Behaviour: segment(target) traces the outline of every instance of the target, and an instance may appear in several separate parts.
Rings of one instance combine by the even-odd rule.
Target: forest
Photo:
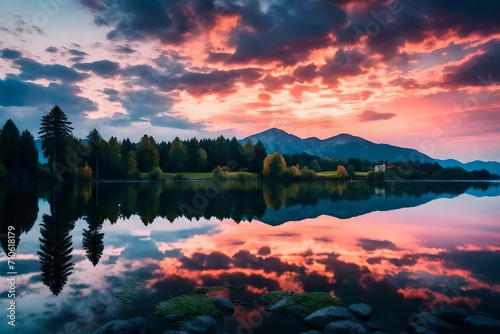
[[[485,170],[467,172],[460,167],[443,168],[437,163],[421,163],[417,161],[403,162],[394,162],[395,169],[382,173],[373,172],[374,163],[367,160],[353,157],[346,160],[313,156],[306,153],[290,155],[275,152],[269,155],[261,141],[254,145],[250,140],[243,145],[234,137],[230,139],[224,137],[182,140],[177,137],[172,141],[157,142],[152,136],[144,135],[137,144],[128,138],[121,140],[113,136],[108,140],[104,139],[97,129],[92,129],[84,139],[74,137],[72,124],[62,109],[56,105],[41,120],[40,130],[38,134],[41,140],[43,154],[48,163],[40,164],[34,137],[28,130],[20,131],[13,120],[8,119],[0,130],[0,183],[12,183],[38,181],[67,181],[88,182],[98,180],[162,180],[168,173],[175,179],[183,179],[183,173],[199,173],[200,178],[216,178],[225,179],[234,171],[240,179],[253,178],[282,179],[351,178],[361,178],[371,180],[396,179],[410,179],[463,180],[474,179],[485,180],[499,178]]]

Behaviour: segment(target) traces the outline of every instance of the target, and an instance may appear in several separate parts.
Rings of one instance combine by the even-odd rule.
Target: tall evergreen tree
[[[159,154],[154,139],[150,136],[144,135],[138,145],[137,150],[136,157],[138,165],[138,169],[142,172],[148,172],[152,171],[154,167],[159,167]]]
[[[26,129],[21,135],[19,146],[19,159],[20,167],[28,176],[32,178],[36,178],[38,167],[38,150],[37,150],[33,135]]]
[[[1,135],[3,162],[9,174],[13,174],[18,172],[19,166],[19,156],[20,133],[13,120],[7,120],[2,129]]]
[[[178,137],[176,137],[172,143],[170,148],[169,155],[170,159],[175,163],[176,171],[174,172],[181,172],[185,170],[186,163],[188,158],[187,148],[186,147]]]
[[[52,167],[53,175],[54,179],[56,176],[56,164],[63,164],[65,155],[64,150],[66,143],[66,138],[71,135],[73,128],[70,126],[71,124],[66,115],[59,106],[55,105],[48,114],[42,117],[40,130],[38,134],[42,140],[42,148],[44,156],[48,159]],[[58,175],[58,179],[62,180],[62,175]]]
[[[87,139],[89,139],[89,144],[91,149],[88,160],[91,167],[96,173],[96,178],[99,179],[99,160],[103,150],[104,142],[99,132],[95,128],[87,135]]]

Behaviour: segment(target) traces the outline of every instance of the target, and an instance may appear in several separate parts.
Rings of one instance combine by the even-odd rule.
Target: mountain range
[[[433,158],[414,149],[395,146],[387,144],[378,144],[359,137],[348,134],[340,134],[323,140],[313,137],[303,139],[276,128],[270,129],[250,136],[238,141],[243,145],[250,141],[255,145],[259,140],[263,144],[267,152],[271,153],[276,151],[282,154],[299,154],[304,152],[308,154],[322,157],[346,159],[351,158],[363,158],[373,162],[377,162],[381,160],[394,162],[401,161],[419,160],[421,162],[438,163],[444,167],[461,167],[468,171],[485,169],[492,173],[500,174],[500,163],[495,161],[490,161],[486,162],[477,160],[471,162],[465,163],[452,159],[443,160]]]

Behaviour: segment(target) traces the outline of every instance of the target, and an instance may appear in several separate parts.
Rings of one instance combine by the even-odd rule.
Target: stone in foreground
[[[331,306],[315,311],[304,319],[307,325],[314,328],[323,328],[328,324],[335,321],[348,320],[352,321],[357,322],[356,317],[345,308],[337,306]]]
[[[433,314],[429,312],[423,312],[416,315],[414,321],[410,324],[408,328],[410,333],[415,332],[419,333],[419,328],[423,328],[430,332],[443,333],[460,333],[461,331],[459,327],[455,325],[449,323]]]
[[[235,309],[233,304],[226,298],[220,296],[216,296],[210,299],[212,300],[212,301],[217,308],[226,313],[233,314]]]
[[[436,315],[440,318],[450,323],[461,327],[464,325],[465,319],[469,316],[473,314],[471,311],[462,308],[450,306],[439,308],[431,312]]]
[[[137,317],[132,319],[124,320],[116,320],[109,322],[96,330],[91,334],[148,334],[149,332],[148,326],[144,317]]]
[[[185,332],[189,334],[216,334],[216,321],[212,317],[208,316],[198,316],[196,319],[186,322],[180,329],[181,332]]]
[[[324,334],[368,334],[368,331],[360,324],[356,322],[349,320],[342,320],[340,321],[336,321],[331,323],[326,326],[324,330]]]
[[[474,334],[500,333],[500,320],[484,315],[480,314],[476,314],[470,316],[465,319],[465,328],[469,331]]]
[[[354,304],[350,305],[347,309],[356,316],[356,317],[362,321],[367,321],[371,318],[373,310],[373,309],[370,305],[363,303],[357,303],[359,304]]]

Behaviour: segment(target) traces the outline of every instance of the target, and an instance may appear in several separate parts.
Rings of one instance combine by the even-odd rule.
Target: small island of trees
[[[113,135],[108,141],[103,138],[97,129],[92,129],[83,140],[72,135],[74,129],[63,110],[57,104],[41,120],[39,135],[41,140],[41,149],[47,162],[40,164],[34,136],[27,130],[20,131],[12,119],[7,120],[0,131],[0,183],[10,183],[39,181],[68,182],[86,182],[102,180],[115,180],[210,179],[281,179],[302,180],[325,179],[356,179],[381,180],[385,179],[486,180],[499,177],[483,169],[469,172],[460,167],[444,168],[436,163],[422,163],[417,161],[401,162],[393,162],[394,168],[386,172],[373,172],[374,163],[364,159],[357,158],[343,159],[319,157],[305,153],[290,155],[274,152],[269,155],[261,141],[254,145],[250,140],[243,145],[235,138],[197,139],[182,140],[177,137],[171,142],[162,141],[158,143],[152,136],[144,135],[137,144],[127,138],[120,141]]]

